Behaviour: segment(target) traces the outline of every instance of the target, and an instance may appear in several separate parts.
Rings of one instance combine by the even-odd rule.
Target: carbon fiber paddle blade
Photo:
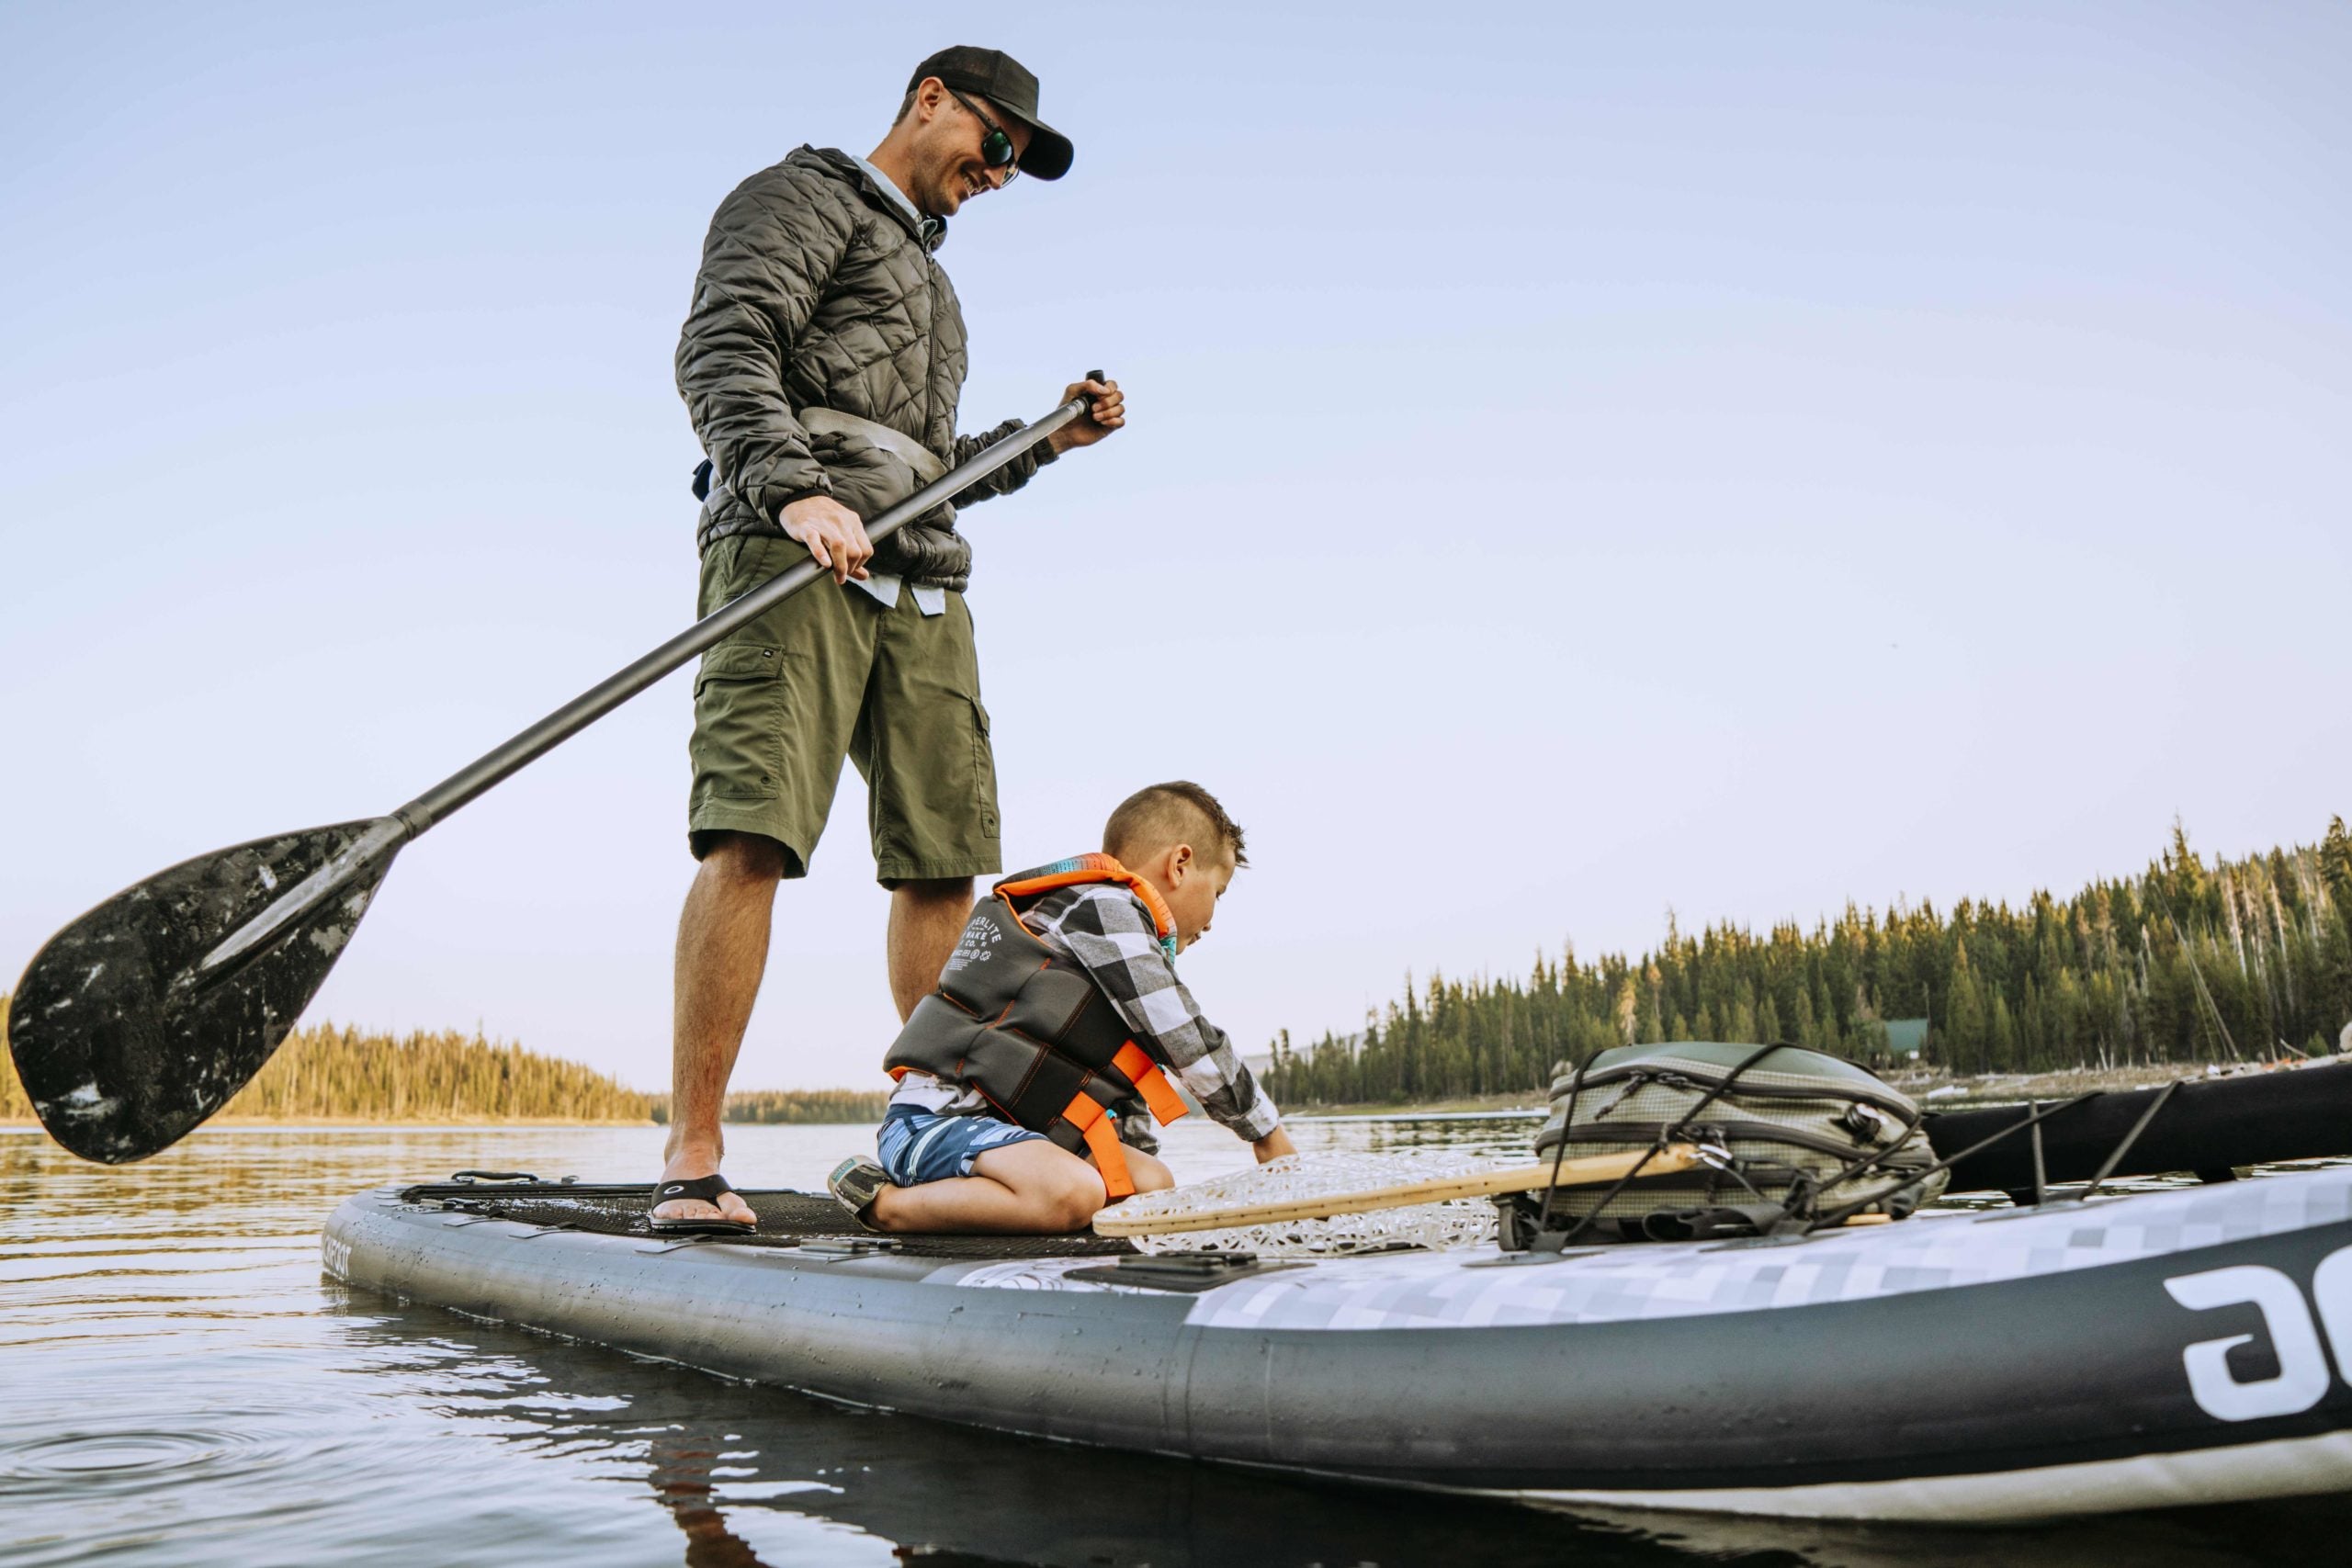
[[[183,980],[202,957],[279,896],[375,825],[364,819],[259,840],[189,860],[121,892],[62,930],[32,960],[8,1010],[8,1042],[19,1078],[46,1131],[71,1152],[101,1164],[128,1164],[164,1150],[222,1107],[266,1062],[300,1017],[348,942],[393,858],[390,852],[241,964],[200,987]]]

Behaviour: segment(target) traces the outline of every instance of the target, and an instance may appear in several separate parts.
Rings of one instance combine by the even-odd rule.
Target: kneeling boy
[[[1164,1122],[1186,1112],[1161,1073],[1172,1069],[1214,1118],[1250,1143],[1261,1163],[1295,1152],[1275,1111],[1224,1033],[1204,1019],[1172,968],[1175,955],[1208,931],[1217,900],[1245,860],[1241,831],[1199,784],[1177,782],[1147,787],[1119,806],[1104,829],[1103,850],[1008,878],[978,906],[933,993],[918,1005],[884,1064],[899,1080],[877,1138],[880,1161],[848,1159],[830,1178],[832,1193],[870,1229],[900,1232],[1060,1233],[1083,1229],[1108,1201],[1174,1184],[1141,1127],[1145,1110]]]

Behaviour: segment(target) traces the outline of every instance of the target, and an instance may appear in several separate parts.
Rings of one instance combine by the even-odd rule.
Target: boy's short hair
[[[1236,868],[1247,866],[1243,831],[1214,796],[1198,784],[1180,780],[1151,785],[1132,795],[1114,810],[1103,830],[1103,852],[1124,862],[1130,852],[1149,852],[1176,843],[1209,840],[1229,850]]]

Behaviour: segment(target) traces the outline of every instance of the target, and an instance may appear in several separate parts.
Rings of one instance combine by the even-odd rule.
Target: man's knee
[[[730,883],[772,884],[781,880],[786,869],[786,852],[782,843],[763,834],[735,831],[715,831],[701,862],[701,874]]]
[[[975,881],[972,877],[907,880],[897,882],[893,887],[893,896],[910,903],[932,906],[960,904],[967,908],[973,897]]]

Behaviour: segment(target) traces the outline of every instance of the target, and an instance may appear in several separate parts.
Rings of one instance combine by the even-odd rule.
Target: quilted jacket
[[[782,534],[776,514],[793,500],[827,493],[866,519],[912,491],[917,483],[903,463],[854,436],[812,436],[793,414],[814,404],[874,421],[917,440],[952,468],[1023,426],[1013,419],[979,436],[956,435],[956,407],[967,364],[966,330],[953,285],[935,259],[945,221],[917,225],[843,152],[803,147],[737,186],[715,213],[676,355],[676,380],[716,476],[698,531],[698,549],[736,533]],[[954,527],[954,507],[1020,488],[1051,454],[1040,446],[878,546],[874,569],[960,590],[968,579],[970,544]]]

